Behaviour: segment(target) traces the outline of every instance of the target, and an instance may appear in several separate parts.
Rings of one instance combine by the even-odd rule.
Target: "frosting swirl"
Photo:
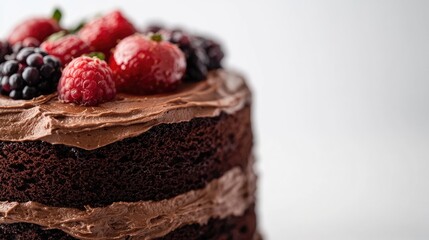
[[[200,117],[211,117],[219,115],[222,111],[232,113],[240,109],[250,101],[251,94],[243,78],[236,74],[221,69],[210,73],[205,81],[183,84],[179,90],[173,93],[143,96],[138,96],[119,94],[116,101],[105,103],[97,107],[87,107],[61,103],[57,99],[56,94],[40,97],[29,101],[15,100],[0,96],[0,119],[3,123],[0,127],[0,141],[29,141],[40,140],[55,144],[62,144],[89,150],[95,149],[123,139],[140,135],[154,126],[164,123],[174,123],[186,121]]]

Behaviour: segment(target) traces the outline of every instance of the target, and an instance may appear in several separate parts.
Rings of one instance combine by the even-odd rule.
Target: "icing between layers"
[[[186,121],[200,117],[211,117],[219,115],[222,111],[232,113],[242,108],[251,98],[250,92],[245,83],[244,79],[237,75],[223,70],[219,70],[210,73],[207,80],[196,83],[183,84],[177,92],[164,94],[145,96],[138,96],[119,94],[116,101],[105,103],[97,107],[86,107],[58,102],[56,95],[42,96],[31,101],[15,100],[0,96],[0,133],[0,141],[21,141],[42,140],[54,144],[62,144],[92,150],[126,138],[140,135],[154,126],[164,123],[174,123]]]
[[[241,216],[254,201],[254,196],[256,185],[256,178],[250,165],[245,173],[238,167],[231,169],[220,178],[212,181],[203,189],[191,191],[172,198],[156,202],[151,201],[129,202],[117,202],[105,207],[93,208],[87,206],[85,210],[70,208],[51,207],[34,202],[19,203],[15,202],[0,202],[0,223],[30,223],[39,225],[47,229],[59,229],[78,239],[137,239],[141,240],[161,237],[182,226],[197,223],[201,225],[207,223],[209,219],[214,218],[224,219],[229,216]]]

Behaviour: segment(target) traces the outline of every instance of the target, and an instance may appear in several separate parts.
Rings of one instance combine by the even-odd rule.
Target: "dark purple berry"
[[[9,77],[7,76],[3,76],[1,80],[1,88],[2,93],[8,94],[9,93],[11,89],[10,88],[9,81]]]
[[[51,78],[51,77],[55,70],[52,66],[48,64],[44,64],[40,69],[40,73],[42,77],[47,78]]]
[[[167,29],[157,25],[151,25],[143,31],[144,33],[157,32],[161,33],[167,40],[177,45],[183,52],[186,58],[187,68],[183,80],[186,81],[199,81],[205,79],[209,70],[221,68],[221,62],[224,57],[224,54],[219,44],[212,40],[202,37],[192,35],[180,29]]]
[[[49,54],[47,53],[41,49],[40,48],[36,48],[34,52],[37,53],[41,54],[42,56],[46,56]]]
[[[24,79],[29,86],[33,86],[38,84],[40,81],[39,72],[37,69],[37,68],[32,67],[28,67],[26,68],[25,68],[22,74],[23,79]]]
[[[18,90],[22,89],[24,85],[24,81],[20,74],[18,74],[16,73],[9,77],[9,81],[10,89],[13,90]]]
[[[62,73],[60,71],[56,71],[55,73],[54,71],[52,78],[52,82],[56,84],[58,83],[61,77]]]
[[[44,64],[48,64],[55,68],[57,68],[61,66],[61,63],[59,59],[53,56],[47,55],[49,56],[45,56],[43,59]]]
[[[29,55],[26,60],[27,65],[34,67],[38,67],[37,68],[42,66],[44,62],[43,60],[43,56],[39,53],[34,53],[30,55]]]
[[[205,51],[208,57],[209,61],[208,68],[209,70],[218,69],[222,67],[221,65],[221,61],[222,61],[224,57],[224,53],[222,49],[221,48],[220,44],[212,40],[203,38],[204,37],[198,37],[199,40],[202,47]]]
[[[15,43],[17,44],[13,45],[12,50],[14,53],[18,53],[24,46],[23,47],[22,43]]]
[[[35,48],[29,47],[28,48],[24,48],[20,50],[16,56],[17,61],[19,61],[21,63],[26,63],[27,57],[35,52],[34,49]]]
[[[23,90],[22,91],[22,98],[28,100],[33,98],[37,96],[38,94],[38,92],[36,88],[34,87],[25,86]]]
[[[19,68],[17,73],[22,74],[24,70],[27,66],[26,64],[19,64]]]
[[[5,57],[12,52],[12,49],[10,45],[7,41],[0,41],[0,63],[1,63],[5,61],[6,61]]]
[[[52,92],[52,90],[53,84],[49,81],[44,81],[40,83],[39,83],[37,87],[42,94],[48,94]]]
[[[0,62],[0,93],[4,95],[8,96],[12,99],[31,99],[39,96],[42,94],[50,94],[55,92],[61,75],[61,64],[58,59],[48,54],[39,48],[34,48],[39,45],[39,43],[30,39],[26,39],[26,40],[11,47],[9,53],[5,55],[5,59],[10,59],[5,62]],[[2,46],[0,43],[0,52]]]
[[[2,71],[3,75],[9,76],[17,72],[19,68],[19,65],[17,61],[13,60],[10,60],[4,63]]]
[[[204,51],[200,46],[196,44],[196,41],[194,37],[189,35],[181,30],[176,29],[171,32],[170,39],[169,41],[176,44],[184,52],[186,59],[187,65],[187,69],[184,76],[184,81],[199,81],[205,79],[208,71],[207,67],[209,62],[208,58]]]
[[[9,93],[9,97],[15,100],[22,99],[22,91],[18,90],[13,90]]]

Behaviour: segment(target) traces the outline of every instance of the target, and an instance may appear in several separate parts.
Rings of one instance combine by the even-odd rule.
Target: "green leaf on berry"
[[[156,42],[161,42],[163,39],[162,35],[159,33],[154,33],[150,35],[150,39]]]
[[[105,60],[105,54],[101,52],[92,52],[88,54],[85,56],[93,57],[97,58],[101,60]]]
[[[55,41],[67,35],[67,31],[63,30],[64,31],[60,31],[55,33],[51,35],[47,38],[47,41]]]
[[[60,9],[56,8],[53,13],[52,17],[55,21],[60,22],[61,18],[62,18],[62,14]]]

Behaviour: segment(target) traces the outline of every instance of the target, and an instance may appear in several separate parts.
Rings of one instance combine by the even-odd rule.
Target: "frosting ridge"
[[[221,112],[232,113],[242,108],[251,98],[250,92],[243,78],[236,74],[223,70],[217,70],[209,73],[207,80],[195,83],[187,83],[180,87],[178,91],[172,93],[143,96],[137,96],[122,94],[118,95],[116,101],[104,103],[97,107],[86,107],[63,103],[59,102],[55,94],[39,97],[30,101],[14,100],[4,97],[0,97],[0,120],[4,123],[0,127],[0,141],[29,141],[40,140],[55,144],[62,144],[92,150],[129,137],[134,137],[147,131],[152,127],[164,123],[175,123],[189,120],[200,117],[211,117],[219,115]]]

